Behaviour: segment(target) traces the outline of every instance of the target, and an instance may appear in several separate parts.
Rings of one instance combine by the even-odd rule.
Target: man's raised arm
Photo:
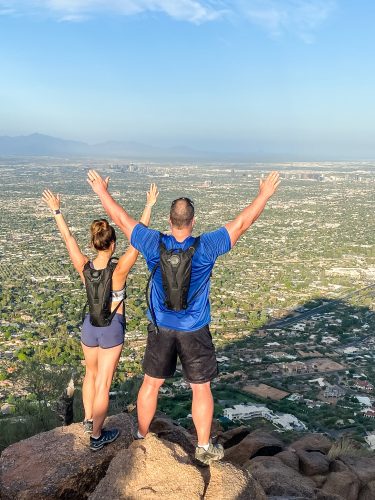
[[[280,182],[279,173],[274,171],[269,174],[265,180],[260,179],[260,185],[257,197],[232,221],[226,224],[225,226],[230,236],[232,248],[233,247],[241,235],[249,229],[249,228],[256,220],[260,215],[265,207],[269,199],[275,192]]]
[[[98,196],[106,212],[116,225],[122,230],[129,241],[130,241],[131,235],[134,228],[138,222],[134,219],[113,199],[108,190],[109,177],[104,179],[94,170],[89,170],[87,180],[93,190]]]

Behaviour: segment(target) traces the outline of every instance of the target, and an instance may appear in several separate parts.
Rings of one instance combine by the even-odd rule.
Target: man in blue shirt
[[[187,308],[180,311],[169,310],[166,305],[160,266],[155,271],[151,292],[150,301],[153,313],[148,312],[149,319],[147,344],[143,365],[145,376],[138,395],[137,405],[138,417],[138,438],[143,438],[147,433],[157,407],[158,392],[165,379],[174,376],[178,356],[181,362],[185,378],[190,383],[193,395],[192,408],[192,417],[197,432],[198,442],[195,455],[197,459],[206,464],[223,457],[223,448],[210,442],[210,434],[214,405],[210,385],[211,380],[217,375],[217,365],[214,347],[209,329],[210,315],[209,293],[211,272],[217,258],[230,250],[241,236],[261,214],[267,202],[276,190],[280,182],[278,172],[271,172],[265,180],[261,180],[258,195],[235,219],[216,231],[202,234],[192,259],[191,281],[188,295]],[[135,220],[112,198],[107,189],[109,178],[103,180],[96,171],[89,170],[88,181],[94,191],[99,197],[105,210],[124,233],[132,245],[144,255],[150,272],[160,261],[160,233],[144,226]],[[186,250],[193,245],[196,239],[192,234],[195,221],[193,202],[187,198],[180,198],[172,202],[169,219],[171,230],[171,235],[162,234],[161,239],[167,250]],[[153,317],[156,321],[159,333],[156,330]]]

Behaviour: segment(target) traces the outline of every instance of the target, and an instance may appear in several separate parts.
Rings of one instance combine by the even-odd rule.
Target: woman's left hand
[[[59,194],[54,195],[50,190],[47,189],[43,191],[42,200],[48,205],[51,210],[59,210],[60,208],[60,203],[61,199]]]
[[[151,207],[154,206],[157,200],[159,193],[158,189],[156,185],[156,184],[153,183],[150,185],[150,189],[147,193],[147,205]]]

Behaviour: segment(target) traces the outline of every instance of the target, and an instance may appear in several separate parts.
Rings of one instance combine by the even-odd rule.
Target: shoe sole
[[[199,462],[204,465],[210,465],[212,462],[221,460],[224,456],[224,455],[220,456],[216,456],[205,459],[202,459],[196,456],[195,455],[195,460]]]
[[[106,442],[101,443],[101,445],[97,447],[92,447],[90,444],[90,450],[95,451],[97,451],[101,449],[106,445],[111,443],[117,439],[119,437],[120,433],[118,433],[115,437],[110,440],[104,441]]]

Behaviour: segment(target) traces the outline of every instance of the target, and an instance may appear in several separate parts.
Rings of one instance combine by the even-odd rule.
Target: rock
[[[364,485],[370,482],[375,480],[375,457],[374,456],[370,457],[341,457],[340,461],[348,467],[359,479],[362,485]]]
[[[210,467],[210,477],[208,486],[203,499],[208,500],[266,500],[266,496],[263,489],[255,479],[251,475],[248,471],[240,469],[228,463],[214,462]]]
[[[315,476],[310,476],[310,480],[311,478],[314,482],[317,488],[322,488],[322,487],[326,480],[327,476],[325,475],[313,475]]]
[[[299,463],[299,456],[294,452],[287,450],[281,452],[276,455],[275,456],[279,459],[286,465],[299,472],[300,468]]]
[[[332,444],[330,440],[322,434],[315,433],[317,434],[307,434],[291,444],[288,449],[298,450],[315,451],[319,451],[326,454],[330,449]]]
[[[326,493],[322,491],[318,490],[316,493],[316,498],[315,496],[314,500],[343,500],[342,497],[334,494]],[[297,500],[296,498],[295,500]]]
[[[285,465],[277,456],[267,457],[262,457],[258,456],[250,461],[247,468],[255,479],[259,482],[268,496],[293,497],[300,497],[309,499],[314,498],[315,483],[309,478],[304,477],[295,470]]]
[[[193,454],[195,450],[195,445],[193,436],[185,429],[166,417],[155,417],[150,426],[150,431],[155,434],[159,437],[179,445],[189,454]]]
[[[90,497],[90,500],[101,500],[105,498],[118,500],[125,499],[149,499],[153,498],[166,500],[187,499],[191,500],[203,498],[205,483],[201,471],[196,467],[192,465],[190,457],[180,446],[157,438],[156,435],[150,433],[144,440],[135,441],[130,447],[119,452],[112,461],[105,476]]]
[[[240,443],[246,436],[250,434],[250,430],[245,426],[242,426],[229,430],[225,432],[218,433],[218,442],[226,449],[236,445]]]
[[[359,480],[355,474],[349,471],[343,472],[332,472],[328,475],[325,483],[322,489],[323,492],[340,496],[344,500],[357,500],[360,488],[360,484]]]
[[[299,450],[296,452],[300,460],[300,469],[303,474],[309,476],[328,473],[329,469],[329,459],[323,454],[319,452],[312,451]]]
[[[329,471],[332,472],[343,472],[350,469],[349,468],[349,467],[342,462],[341,460],[337,459],[330,462]]]
[[[78,423],[65,427],[59,427],[47,432],[42,433],[14,444],[5,449],[0,458],[0,496],[3,500],[28,499],[48,500],[66,498],[70,500],[87,498],[104,475],[114,455],[121,449],[128,447],[133,440],[132,431],[134,424],[132,417],[123,414],[107,418],[106,423],[107,427],[115,427],[121,429],[121,435],[116,441],[96,453],[92,452],[89,448],[89,436],[84,434],[82,424]]]
[[[238,444],[225,450],[225,459],[235,465],[242,465],[250,459],[256,456],[272,456],[282,451],[284,447],[283,442],[277,437],[271,433],[259,431],[254,431],[249,434]]]
[[[358,500],[374,500],[375,498],[375,481],[372,481],[368,483],[360,490]]]

